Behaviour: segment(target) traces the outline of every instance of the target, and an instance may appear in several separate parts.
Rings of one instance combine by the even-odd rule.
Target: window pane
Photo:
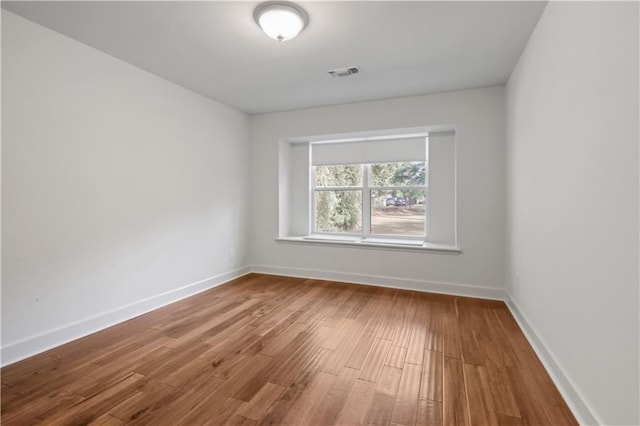
[[[425,215],[426,190],[402,190],[390,191],[372,190],[371,211],[371,235],[419,236],[424,236],[425,232],[426,214]]]
[[[362,230],[362,190],[328,190],[326,191],[315,191],[316,227],[316,232],[360,233]]]
[[[426,167],[426,162],[420,162],[381,163],[377,164],[372,164],[371,168],[372,182],[372,186],[380,187],[389,186],[412,186],[425,185]]]
[[[316,182],[316,187],[323,187],[358,186],[362,186],[362,165],[332,165],[328,166],[315,166]]]

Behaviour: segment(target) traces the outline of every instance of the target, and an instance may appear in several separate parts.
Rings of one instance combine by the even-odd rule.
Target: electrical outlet
[[[235,259],[235,251],[234,249],[230,249],[228,253],[228,260],[231,261]]]

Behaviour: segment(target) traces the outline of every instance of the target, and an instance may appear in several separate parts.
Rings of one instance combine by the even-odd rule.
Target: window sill
[[[391,240],[370,238],[364,239],[357,237],[326,236],[322,235],[319,236],[313,235],[304,237],[285,237],[277,238],[276,241],[280,243],[288,243],[312,245],[320,245],[346,247],[356,247],[370,249],[378,249],[404,251],[417,251],[438,253],[445,254],[461,254],[462,250],[456,246],[425,243],[421,241],[401,240]]]

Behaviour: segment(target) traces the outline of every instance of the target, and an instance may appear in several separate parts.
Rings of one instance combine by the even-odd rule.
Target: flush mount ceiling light
[[[284,41],[289,40],[297,36],[306,26],[309,20],[308,14],[300,7],[294,3],[283,1],[270,1],[258,5],[254,11],[254,19],[266,34],[273,39],[280,41]]]

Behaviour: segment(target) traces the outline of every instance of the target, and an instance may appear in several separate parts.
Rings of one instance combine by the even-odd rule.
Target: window
[[[313,197],[314,233],[335,233],[365,237],[425,239],[426,235],[426,209],[427,193],[425,161],[338,165],[320,165],[312,167],[313,183]]]
[[[425,127],[418,128],[290,138],[281,140],[279,155],[278,240],[304,243],[351,244],[355,246],[395,246],[399,244],[408,249],[415,247],[430,250],[458,251],[456,229],[456,193],[455,134],[451,126],[437,126],[437,132]]]
[[[380,138],[368,140],[320,141],[311,144],[311,192],[310,197],[311,233],[315,235],[336,235],[357,237],[367,239],[424,240],[427,236],[427,139],[426,135],[412,137]]]

